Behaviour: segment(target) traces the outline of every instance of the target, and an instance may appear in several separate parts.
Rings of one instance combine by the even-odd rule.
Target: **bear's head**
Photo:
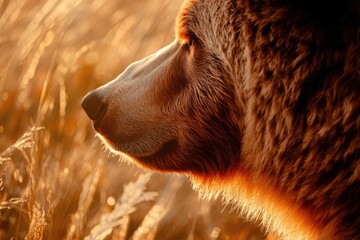
[[[145,167],[162,171],[174,171],[199,175],[206,174],[207,176],[231,171],[240,159],[243,117],[244,113],[241,81],[240,54],[233,50],[242,51],[239,47],[233,48],[239,41],[238,31],[234,31],[230,10],[236,10],[225,5],[215,9],[206,1],[190,1],[184,4],[183,9],[178,17],[176,29],[176,39],[170,44],[149,57],[132,64],[114,80],[103,86],[89,93],[82,101],[82,106],[94,123],[94,127],[102,140],[115,152],[124,153]],[[214,19],[222,19],[221,23]]]
[[[360,193],[359,163],[360,141],[359,55],[360,51],[359,36],[360,8],[357,0],[344,1],[258,0],[219,1],[211,0],[187,0],[178,17],[174,42],[152,55],[131,65],[115,80],[89,93],[82,101],[82,106],[94,123],[94,127],[101,139],[116,153],[125,154],[144,167],[161,171],[185,173],[193,177],[194,186],[209,196],[220,193],[229,202],[236,202],[239,209],[245,209],[246,215],[260,218],[266,227],[286,239],[360,239],[359,222],[360,205],[357,197]]]

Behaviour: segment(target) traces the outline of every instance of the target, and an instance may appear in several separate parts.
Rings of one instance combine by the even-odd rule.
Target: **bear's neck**
[[[208,199],[212,198],[217,199],[220,195],[225,204],[234,204],[239,209],[240,215],[250,220],[259,220],[266,230],[280,239],[318,239],[322,230],[318,223],[312,218],[312,214],[308,209],[304,209],[282,193],[276,188],[269,184],[266,177],[258,177],[254,180],[245,172],[238,172],[225,178],[222,176],[214,177],[210,179],[197,176],[192,176],[193,187],[199,192],[201,196]]]

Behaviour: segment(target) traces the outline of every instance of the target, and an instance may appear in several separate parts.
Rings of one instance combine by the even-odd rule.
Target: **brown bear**
[[[236,204],[247,217],[260,220],[267,230],[280,239],[360,239],[360,17],[359,0],[330,1],[288,0],[188,0],[184,4],[177,21],[175,41],[151,56],[130,65],[118,78],[84,96],[82,105],[102,140],[115,152],[125,155],[144,167],[165,172],[179,172],[189,175],[200,192],[206,196],[223,195],[226,201]]]

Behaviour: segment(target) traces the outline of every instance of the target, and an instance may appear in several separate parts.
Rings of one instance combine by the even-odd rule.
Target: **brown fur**
[[[94,126],[101,137],[115,152],[123,152],[141,165],[152,169],[169,172],[175,171],[190,175],[197,189],[207,196],[222,194],[227,202],[234,202],[249,218],[260,218],[266,228],[279,238],[290,239],[360,239],[360,49],[360,7],[358,1],[318,2],[287,0],[223,0],[191,0],[186,2],[178,17],[176,41],[157,53],[132,65],[115,80],[95,91],[102,96],[102,102],[107,104],[107,114],[100,120],[95,121]]]

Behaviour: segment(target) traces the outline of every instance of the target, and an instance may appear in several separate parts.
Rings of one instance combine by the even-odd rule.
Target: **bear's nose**
[[[82,99],[81,104],[82,108],[83,108],[90,119],[94,121],[99,120],[104,116],[107,110],[107,105],[103,100],[102,96],[96,91],[93,91],[89,93]]]

